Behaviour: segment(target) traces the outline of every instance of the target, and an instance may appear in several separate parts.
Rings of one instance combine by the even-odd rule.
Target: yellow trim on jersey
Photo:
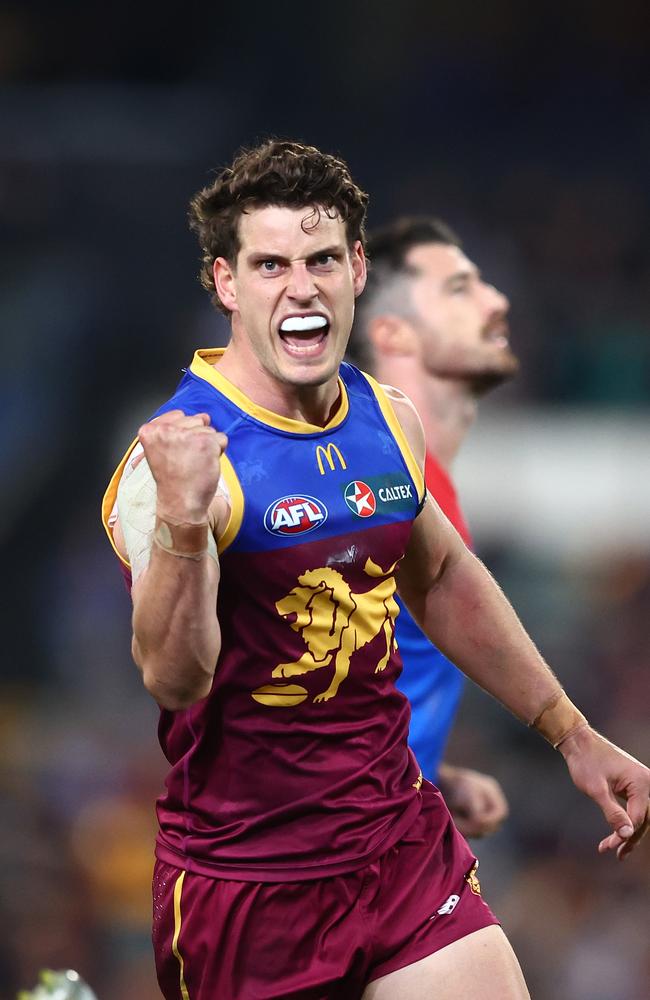
[[[313,425],[309,423],[282,416],[256,404],[214,367],[224,352],[224,348],[196,350],[189,371],[211,384],[243,411],[261,422],[277,429],[298,434],[307,434],[322,433],[340,425],[348,414],[349,402],[346,388],[339,376],[340,403],[333,417],[325,426]]]
[[[415,485],[419,502],[423,499],[425,492],[425,486],[423,472],[413,453],[410,445],[400,422],[396,415],[392,404],[384,388],[369,374],[362,372],[374,393],[383,415],[399,447]]]
[[[137,436],[132,442],[110,480],[102,501],[101,513],[103,525],[109,539],[110,544],[121,563],[129,569],[131,568],[130,563],[118,550],[115,544],[112,528],[109,525],[109,519],[115,505],[118,487],[125,467],[132,452],[138,442]]]
[[[178,943],[180,934],[182,921],[181,910],[181,897],[184,878],[186,873],[183,871],[176,881],[174,889],[174,934],[172,944],[172,951],[180,966],[180,988],[182,1000],[190,1000],[188,991],[184,977],[184,961],[178,947]]]
[[[239,531],[243,518],[245,501],[241,486],[232,464],[226,453],[221,455],[221,474],[229,491],[230,499],[230,515],[224,531],[217,540],[217,547],[219,555],[233,542]]]

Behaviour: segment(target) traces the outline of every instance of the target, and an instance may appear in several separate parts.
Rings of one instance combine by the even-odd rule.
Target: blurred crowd
[[[614,24],[586,3],[575,5],[583,48],[559,33],[553,18],[501,0],[486,13],[472,8],[478,31],[470,35],[464,7],[415,3],[410,27],[391,4],[379,3],[371,24],[351,11],[334,60],[326,37],[314,27],[309,46],[290,17],[273,52],[232,8],[197,40],[199,5],[186,4],[187,25],[157,9],[157,36],[150,35],[147,5],[97,25],[88,5],[0,4],[0,115],[4,140],[0,155],[0,476],[0,541],[6,568],[0,614],[3,642],[0,682],[0,1000],[34,983],[40,966],[75,967],[105,1000],[153,1000],[157,997],[149,939],[154,802],[164,780],[164,761],[155,741],[156,713],[130,660],[129,599],[97,518],[103,487],[136,427],[172,389],[195,347],[225,342],[227,329],[197,285],[198,252],[184,222],[189,198],[240,144],[270,133],[287,134],[344,154],[371,195],[371,225],[400,212],[437,212],[462,234],[469,254],[512,301],[513,346],[522,359],[522,374],[490,404],[516,417],[525,408],[650,411],[649,86],[636,12]],[[469,690],[449,758],[497,774],[513,806],[504,831],[477,847],[484,891],[513,941],[535,1000],[645,1000],[650,969],[648,849],[622,866],[594,851],[603,830],[597,811],[571,788],[560,758],[479,692]],[[477,546],[562,680],[599,729],[637,756],[650,761],[647,688],[650,552],[643,548],[563,560],[481,540]],[[241,67],[236,41],[247,45],[247,66]]]

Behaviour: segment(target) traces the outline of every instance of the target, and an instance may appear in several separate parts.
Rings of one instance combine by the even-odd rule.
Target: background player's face
[[[507,320],[509,301],[503,294],[482,279],[479,272],[458,247],[441,244],[425,244],[411,248],[406,259],[407,264],[417,272],[409,283],[413,325],[417,328],[422,365],[425,370],[440,377],[470,381],[477,392],[482,392],[512,377],[518,369],[518,361],[509,346],[509,328]]]
[[[240,222],[240,248],[234,268],[221,258],[215,264],[215,278],[222,301],[232,310],[233,344],[242,344],[241,349],[252,352],[265,373],[284,384],[295,386],[323,385],[336,375],[346,347],[353,319],[355,298],[364,288],[366,276],[365,257],[360,243],[348,247],[345,225],[338,216],[331,218],[321,209],[318,224],[313,209],[267,206],[242,215]],[[295,329],[298,324],[308,328]]]

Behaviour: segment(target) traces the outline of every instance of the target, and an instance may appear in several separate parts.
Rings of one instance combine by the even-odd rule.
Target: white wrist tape
[[[134,468],[133,462],[144,451],[139,443],[134,449],[125,467],[117,492],[117,506],[119,519],[131,568],[133,583],[137,579],[148,565],[155,532],[157,491],[155,480],[144,456]],[[217,545],[213,533],[208,531],[208,554],[218,563]]]

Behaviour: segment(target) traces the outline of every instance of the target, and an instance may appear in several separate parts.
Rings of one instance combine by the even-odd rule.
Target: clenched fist
[[[143,425],[139,431],[139,438],[152,474],[157,484],[157,509],[160,516],[175,523],[200,524],[208,522],[208,512],[216,492],[220,476],[220,458],[227,445],[227,436],[210,427],[208,414],[202,413],[187,417],[181,410],[172,410]]]
[[[509,813],[508,804],[500,785],[492,776],[468,769],[454,766],[441,762],[438,774],[438,786],[460,832],[466,837],[482,837],[497,831]]]

